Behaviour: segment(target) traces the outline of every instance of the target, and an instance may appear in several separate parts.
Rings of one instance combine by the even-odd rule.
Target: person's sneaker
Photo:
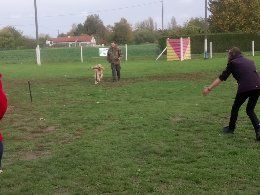
[[[233,134],[234,133],[234,129],[230,129],[229,126],[227,126],[223,128],[223,133],[229,134]]]
[[[3,170],[0,169],[0,174],[3,173]]]

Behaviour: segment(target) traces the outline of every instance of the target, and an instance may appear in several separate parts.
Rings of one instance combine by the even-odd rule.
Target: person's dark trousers
[[[120,63],[119,65],[115,65],[116,67],[117,76],[118,82],[120,79],[121,75],[120,70],[121,72],[121,68]]]
[[[119,65],[115,64],[111,64],[112,73],[113,81],[119,81],[120,79],[121,74],[120,73],[121,67],[119,63]]]
[[[252,90],[252,91],[241,93],[236,95],[236,97],[234,103],[232,107],[230,120],[229,125],[229,129],[234,130],[236,127],[236,123],[238,115],[239,110],[242,104],[248,99],[248,101],[246,109],[247,114],[249,117],[252,123],[256,133],[258,132],[260,127],[259,125],[259,121],[254,111],[256,105],[259,97],[260,95],[260,90]]]
[[[0,170],[2,168],[1,163],[2,158],[3,154],[3,144],[0,140]]]

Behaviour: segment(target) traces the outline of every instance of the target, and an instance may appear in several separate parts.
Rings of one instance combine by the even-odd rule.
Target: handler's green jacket
[[[122,53],[120,48],[117,46],[113,47],[110,47],[107,53],[107,61],[112,64],[119,65],[120,65],[120,57],[122,57]]]

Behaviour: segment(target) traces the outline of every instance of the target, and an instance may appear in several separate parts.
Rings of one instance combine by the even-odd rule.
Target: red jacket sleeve
[[[2,119],[7,109],[7,100],[6,95],[3,89],[2,84],[2,79],[1,81],[2,76],[0,73],[0,120]]]

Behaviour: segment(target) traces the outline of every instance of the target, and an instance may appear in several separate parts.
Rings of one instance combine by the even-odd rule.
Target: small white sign
[[[99,56],[107,56],[107,53],[109,48],[99,48]]]

